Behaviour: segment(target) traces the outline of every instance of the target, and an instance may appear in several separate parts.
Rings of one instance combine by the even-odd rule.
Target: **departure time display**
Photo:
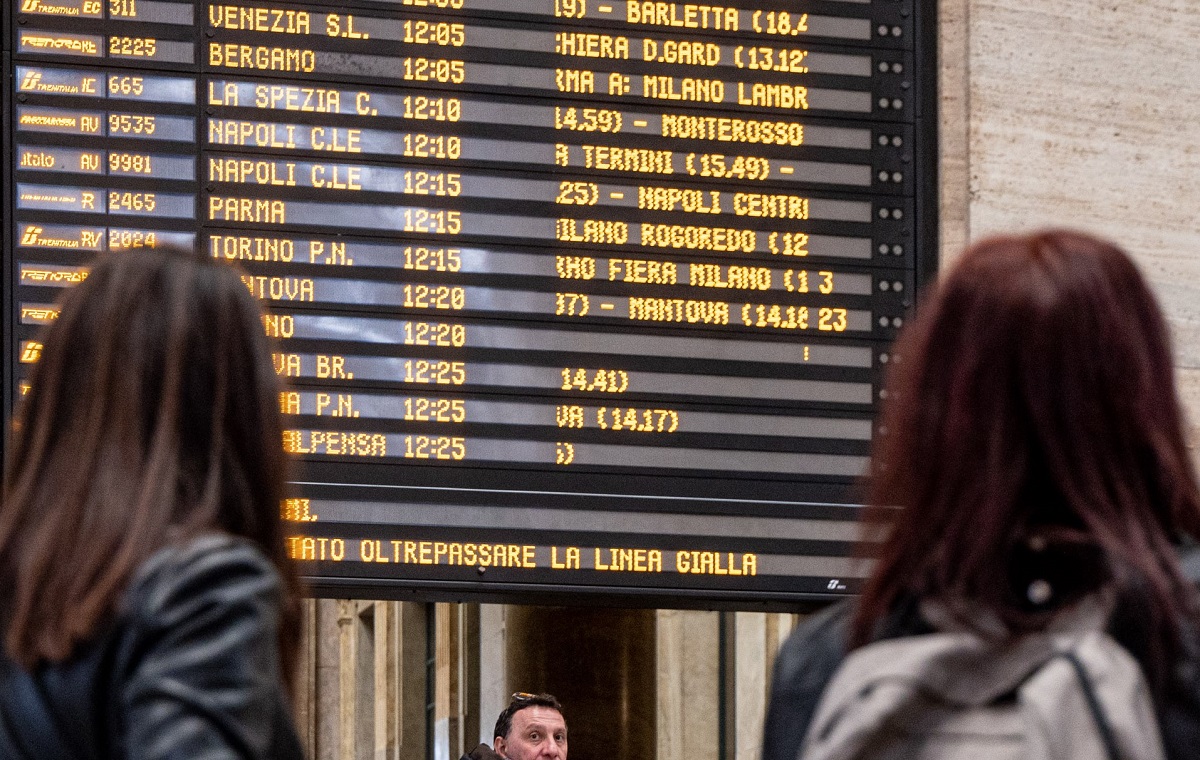
[[[245,287],[265,304],[286,427],[280,446],[303,462],[293,495],[281,507],[291,553],[320,594],[545,600],[566,592],[597,600],[677,605],[811,600],[856,589],[853,482],[865,469],[889,348],[936,256],[933,11],[932,0],[738,0],[727,5],[603,0],[349,0],[343,3],[171,0],[5,0],[4,185],[8,411],[25,390],[59,293],[86,278],[89,258],[100,252],[191,245],[242,268]]]

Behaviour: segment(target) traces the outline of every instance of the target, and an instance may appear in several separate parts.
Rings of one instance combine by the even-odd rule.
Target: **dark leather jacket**
[[[112,623],[63,662],[39,666],[32,674],[0,656],[0,758],[7,760],[153,760],[300,759],[303,752],[290,718],[281,679],[277,635],[279,622],[280,582],[270,562],[251,544],[230,538],[210,535],[156,553],[136,574]]]
[[[505,757],[495,752],[487,745],[482,743],[468,753],[464,754],[460,760],[506,760]]]
[[[796,760],[824,689],[845,657],[853,601],[847,600],[818,613],[798,627],[781,648],[776,660],[769,704],[764,729],[762,760]],[[1164,695],[1156,701],[1160,727],[1168,760],[1194,759],[1200,751],[1200,656],[1193,655],[1181,661]],[[877,636],[882,639],[933,632],[931,627],[920,618],[915,603],[899,609],[880,626]],[[1108,632],[1137,658],[1144,650],[1136,621],[1130,622],[1131,612],[1118,609]]]

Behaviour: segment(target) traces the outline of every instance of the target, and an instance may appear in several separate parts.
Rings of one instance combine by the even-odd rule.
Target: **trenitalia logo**
[[[24,232],[21,239],[21,246],[31,246],[36,245],[42,232],[44,231],[42,227],[34,226],[30,226]]]
[[[21,82],[20,89],[26,91],[36,89],[42,78],[42,73],[39,71],[29,71]]]
[[[44,347],[42,343],[35,341],[26,341],[23,345],[19,363],[27,364],[31,364],[35,363],[40,359],[40,355]]]
[[[75,0],[74,4],[60,5],[47,4],[44,0],[22,0],[21,13],[35,13],[43,15],[50,15],[74,17],[83,16],[98,18],[102,16],[103,10],[101,0],[85,0],[81,3]],[[117,15],[114,10],[113,16]]]

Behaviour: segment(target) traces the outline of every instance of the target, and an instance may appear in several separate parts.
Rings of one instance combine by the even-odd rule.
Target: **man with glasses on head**
[[[519,692],[513,694],[509,704],[499,715],[494,730],[493,746],[489,749],[486,744],[481,744],[461,760],[567,760],[567,728],[562,713],[562,706],[555,697],[549,694],[534,694]]]

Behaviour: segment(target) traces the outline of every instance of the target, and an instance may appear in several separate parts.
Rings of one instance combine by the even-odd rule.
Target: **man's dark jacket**
[[[503,756],[495,752],[488,745],[481,743],[475,749],[468,753],[463,755],[460,760],[506,760]]]

